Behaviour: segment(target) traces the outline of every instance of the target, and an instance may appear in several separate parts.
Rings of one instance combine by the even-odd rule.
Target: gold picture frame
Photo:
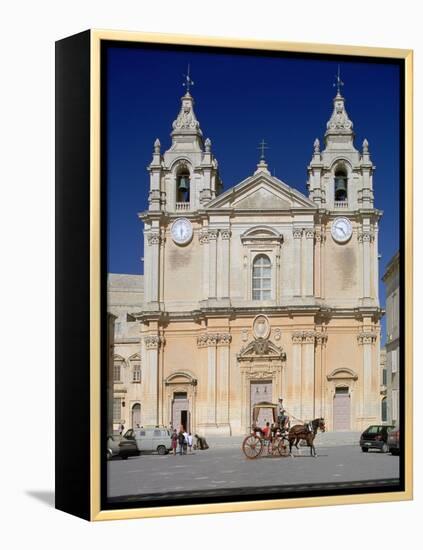
[[[89,206],[89,235],[86,235],[89,254],[89,264],[86,268],[89,278],[89,340],[86,344],[86,361],[89,355],[89,386],[83,407],[89,414],[89,450],[85,433],[85,450],[79,455],[85,474],[75,485],[81,485],[80,492],[70,497],[72,481],[67,480],[65,459],[60,450],[62,443],[59,434],[57,443],[59,462],[56,477],[58,485],[58,508],[93,521],[203,514],[276,509],[408,500],[413,498],[412,427],[412,341],[413,335],[412,312],[412,254],[413,238],[412,231],[413,203],[412,174],[413,154],[413,52],[409,50],[386,48],[229,39],[224,38],[102,30],[90,30],[83,34],[82,44],[79,51],[75,51],[71,38],[58,42],[58,65],[62,66],[64,60],[60,50],[68,47],[70,58],[79,66],[78,56],[84,51],[85,61],[89,66],[84,73],[89,75]],[[405,274],[404,285],[404,342],[406,386],[403,391],[406,430],[405,435],[404,491],[304,497],[272,500],[258,500],[170,506],[102,509],[101,502],[102,475],[101,470],[101,345],[101,280],[102,274],[101,251],[102,203],[100,194],[101,180],[101,46],[103,41],[114,42],[139,43],[176,45],[301,53],[306,54],[335,55],[401,60],[404,64],[404,158],[405,204],[403,218],[405,240],[403,253]],[[58,408],[62,409],[70,378],[63,378],[64,358],[60,351],[63,341],[58,337],[59,354],[56,362],[58,375],[57,398]],[[65,425],[64,433],[68,433],[71,420],[63,411],[60,418]],[[59,167],[57,186],[63,186]],[[64,99],[58,91],[58,109]],[[66,271],[59,257],[59,272]],[[79,474],[73,469],[73,484]],[[86,384],[87,379],[81,376],[80,384]],[[64,146],[59,148],[59,155],[63,155]],[[59,284],[58,293],[65,292]],[[88,368],[87,361],[80,368]],[[58,69],[58,79],[63,77]],[[61,162],[64,166],[67,157]]]

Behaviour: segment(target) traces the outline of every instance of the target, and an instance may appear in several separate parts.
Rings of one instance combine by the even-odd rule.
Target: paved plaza
[[[147,454],[125,460],[116,459],[108,462],[108,496],[112,498],[136,496],[143,497],[161,494],[171,495],[193,491],[204,491],[208,494],[248,487],[253,489],[278,487],[287,488],[297,484],[330,484],[368,482],[378,480],[382,483],[389,479],[391,483],[399,477],[399,457],[381,453],[377,451],[362,452],[358,443],[359,433],[338,434],[334,433],[318,434],[316,440],[317,458],[310,457],[309,448],[303,446],[293,453],[297,456],[287,458],[263,456],[255,460],[246,459],[241,448],[242,438],[207,438],[211,448],[205,451],[196,451],[182,456]]]

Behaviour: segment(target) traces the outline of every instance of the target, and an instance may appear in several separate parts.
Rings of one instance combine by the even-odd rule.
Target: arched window
[[[261,254],[254,259],[252,273],[252,296],[253,300],[271,300],[271,263],[269,258],[265,255]]]
[[[185,202],[190,202],[190,174],[188,169],[186,166],[182,166],[177,174],[176,183],[177,188],[176,191],[176,199],[178,203]]]
[[[348,200],[348,179],[346,170],[342,166],[336,170],[335,175],[335,201],[343,202]]]

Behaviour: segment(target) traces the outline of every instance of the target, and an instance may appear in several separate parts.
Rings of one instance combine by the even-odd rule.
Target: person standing
[[[173,455],[176,456],[176,452],[178,443],[178,435],[176,429],[174,429],[171,435],[171,446],[173,451]]]
[[[187,454],[188,442],[188,434],[185,430],[183,433],[184,438],[183,449],[183,454]]]
[[[192,451],[193,439],[193,437],[190,431],[188,434],[188,445],[189,453],[193,452]]]
[[[184,445],[185,439],[184,434],[182,430],[180,430],[178,434],[179,453],[181,456],[183,453],[184,449]]]

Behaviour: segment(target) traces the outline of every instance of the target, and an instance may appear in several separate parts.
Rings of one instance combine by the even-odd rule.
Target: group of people
[[[191,432],[187,433],[181,425],[178,432],[175,428],[171,435],[171,439],[173,455],[176,455],[178,447],[179,445],[179,455],[187,454],[187,452],[191,453],[193,445],[193,437]]]
[[[208,449],[209,447],[205,438],[195,434],[196,442],[197,443],[193,444],[193,437],[191,433],[185,430],[184,426],[180,426],[179,430],[172,428],[171,435],[171,445],[174,457],[177,454],[183,455],[186,454],[191,453],[193,449],[197,449],[204,450]]]

